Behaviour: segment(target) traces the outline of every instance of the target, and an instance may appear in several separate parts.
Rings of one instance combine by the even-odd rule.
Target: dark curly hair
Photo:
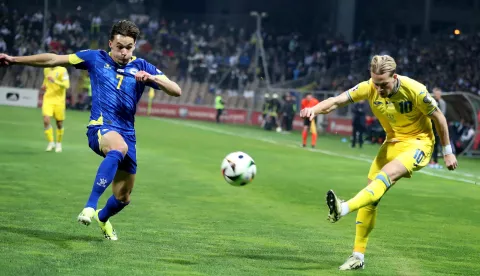
[[[136,41],[140,33],[140,31],[136,24],[128,20],[121,20],[113,25],[110,32],[110,40],[113,40],[115,35],[120,35],[127,36],[133,38],[135,42]]]

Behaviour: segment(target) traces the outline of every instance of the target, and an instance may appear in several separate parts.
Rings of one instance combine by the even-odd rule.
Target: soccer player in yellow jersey
[[[330,98],[310,108],[306,108],[301,111],[301,116],[312,119],[318,114],[326,114],[341,106],[367,99],[374,114],[380,122],[387,134],[386,138],[370,168],[368,175],[368,186],[362,190],[354,197],[347,201],[340,200],[332,190],[328,191],[326,197],[329,214],[328,219],[334,223],[344,216],[358,210],[356,220],[356,234],[354,244],[353,253],[339,269],[344,270],[364,269],[364,255],[369,235],[375,225],[378,203],[387,190],[402,178],[410,178],[413,172],[419,170],[428,164],[433,150],[434,140],[434,135],[432,131],[432,119],[438,132],[443,148],[444,160],[448,169],[453,171],[457,166],[457,161],[450,144],[446,118],[438,108],[436,102],[429,94],[424,85],[410,78],[396,74],[396,64],[392,56],[373,56],[370,66],[370,79],[359,84],[347,91],[335,97]]]
[[[147,115],[150,116],[151,114],[151,110],[153,102],[153,100],[155,96],[155,90],[152,88],[149,89],[148,98]]]
[[[56,67],[44,69],[44,79],[42,88],[45,92],[43,99],[42,110],[45,132],[46,137],[48,141],[48,145],[45,151],[52,151],[55,146],[55,152],[61,152],[62,148],[61,144],[64,132],[63,126],[63,122],[65,118],[66,98],[66,91],[70,86],[69,76],[66,68],[61,66],[56,66]],[[56,136],[56,144],[54,141],[53,129],[50,122],[51,117],[55,118],[57,127]]]

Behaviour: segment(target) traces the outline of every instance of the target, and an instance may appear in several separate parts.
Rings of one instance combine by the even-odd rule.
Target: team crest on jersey
[[[130,74],[135,75],[138,71],[139,70],[135,68],[131,68],[129,71],[129,73],[132,73]]]

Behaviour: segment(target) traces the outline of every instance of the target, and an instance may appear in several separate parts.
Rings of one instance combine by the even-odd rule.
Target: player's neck
[[[387,97],[390,98],[395,95],[398,91],[400,87],[400,81],[397,77],[394,81],[394,87],[392,91]]]

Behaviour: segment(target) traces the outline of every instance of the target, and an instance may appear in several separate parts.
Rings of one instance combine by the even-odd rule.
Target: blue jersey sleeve
[[[145,69],[144,71],[150,74],[150,75],[162,78],[168,79],[166,75],[160,70],[158,69],[153,65],[145,61],[144,62]],[[151,82],[147,82],[146,85],[158,90],[161,89],[157,84]]]
[[[75,68],[79,69],[88,70],[93,67],[96,59],[98,55],[99,51],[95,50],[83,50],[69,55],[69,60],[70,64],[74,65]]]

